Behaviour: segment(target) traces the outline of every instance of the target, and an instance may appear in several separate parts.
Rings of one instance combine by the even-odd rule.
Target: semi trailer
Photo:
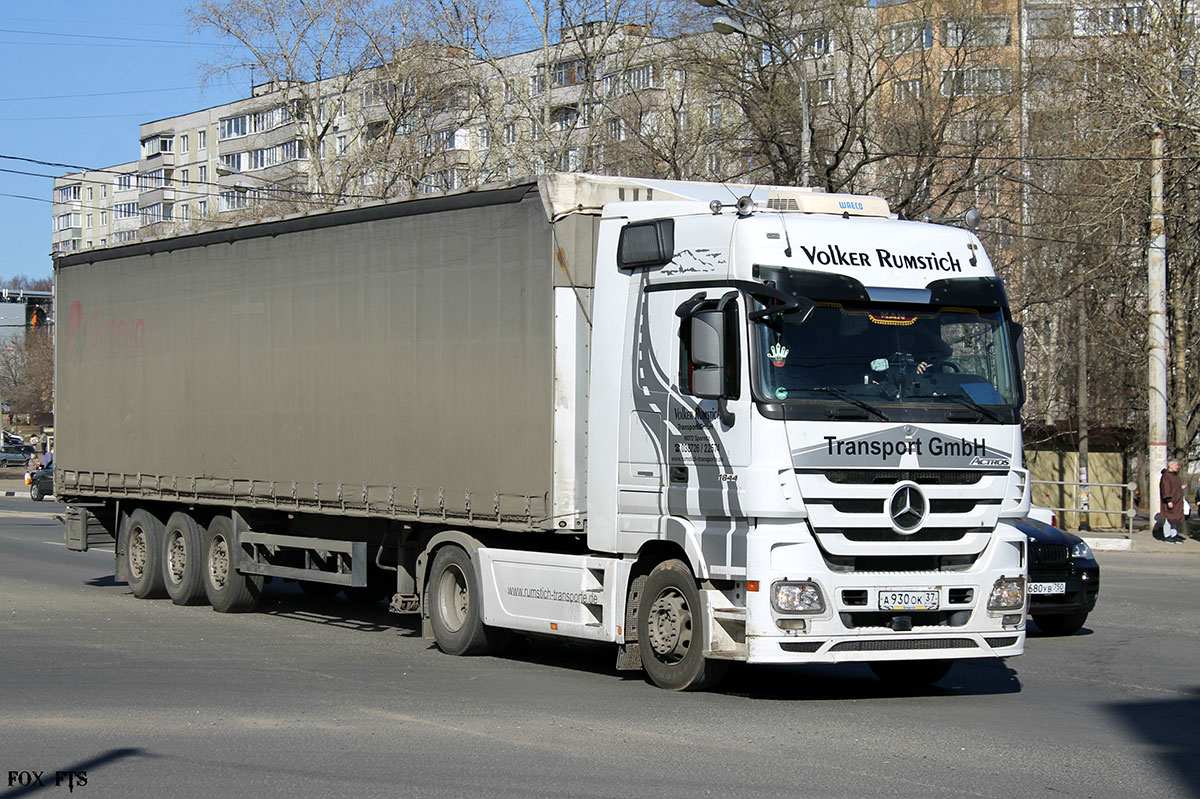
[[[254,609],[268,580],[296,580],[307,592],[387,601],[396,612],[420,614],[423,632],[449,655],[487,654],[515,633],[613,643],[617,669],[642,669],[655,685],[675,690],[711,687],[731,662],[786,664],[866,662],[884,679],[935,682],[956,659],[1019,656],[1026,640],[1026,539],[1013,525],[1029,508],[1029,476],[1021,461],[1021,327],[1011,319],[1004,291],[977,237],[966,229],[897,219],[883,199],[797,189],[553,174],[469,190],[295,215],[65,255],[56,258],[56,492],[68,505],[65,534],[70,549],[113,546],[116,572],[138,598],[160,597],[230,613]]]

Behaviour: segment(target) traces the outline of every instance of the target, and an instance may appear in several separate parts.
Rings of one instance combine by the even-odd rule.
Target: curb
[[[1130,536],[1099,536],[1079,535],[1093,551],[1129,551],[1133,550],[1132,543]]]

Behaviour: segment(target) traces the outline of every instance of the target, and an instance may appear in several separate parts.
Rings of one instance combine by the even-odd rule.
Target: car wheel
[[[1063,636],[1073,634],[1083,627],[1089,615],[1088,611],[1081,610],[1073,613],[1048,615],[1034,615],[1033,619],[1043,633],[1055,636]]]
[[[43,501],[44,496],[39,486],[35,480],[31,485],[30,490],[30,496],[33,501]]]

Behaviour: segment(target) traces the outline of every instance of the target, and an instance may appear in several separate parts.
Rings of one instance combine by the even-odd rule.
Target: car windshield
[[[758,375],[760,395],[767,400],[788,402],[817,400],[850,403],[883,416],[898,406],[938,404],[965,406],[995,421],[1001,421],[996,411],[1015,408],[1019,402],[1019,387],[1008,327],[1001,309],[974,309],[954,307],[927,307],[865,302],[817,301],[817,306],[804,324],[793,324],[784,313],[758,318],[755,329],[759,362]]]

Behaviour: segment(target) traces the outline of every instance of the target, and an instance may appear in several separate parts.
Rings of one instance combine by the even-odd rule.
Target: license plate
[[[1066,588],[1065,582],[1044,582],[1036,583],[1029,583],[1027,587],[1027,593],[1031,595],[1056,595],[1065,594]]]
[[[881,591],[878,595],[878,606],[880,610],[898,611],[913,610],[922,611],[935,610],[939,609],[939,598],[940,594],[938,590],[929,590],[920,589],[916,590]]]

